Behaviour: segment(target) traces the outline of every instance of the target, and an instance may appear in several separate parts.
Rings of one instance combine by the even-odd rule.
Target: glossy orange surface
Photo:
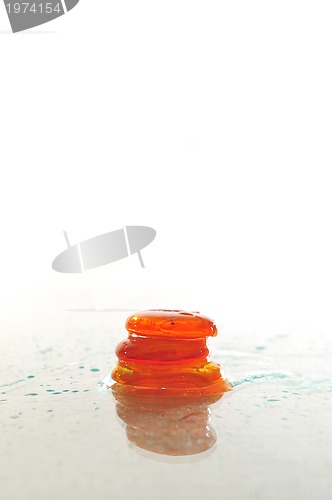
[[[126,327],[129,332],[141,336],[161,336],[167,338],[187,339],[202,338],[209,336],[213,336],[217,335],[217,328],[213,321],[197,312],[190,312],[174,310],[150,310],[137,313],[129,317],[126,322]]]
[[[128,339],[118,345],[116,351],[119,361],[112,373],[112,377],[116,383],[113,389],[119,392],[125,391],[130,392],[142,391],[149,394],[165,391],[177,394],[213,394],[222,393],[231,389],[231,384],[222,377],[219,364],[210,361],[208,349],[206,345],[207,336],[217,336],[217,328],[212,320],[198,313],[191,313],[183,311],[157,310],[138,312],[127,319],[126,326],[129,333]]]

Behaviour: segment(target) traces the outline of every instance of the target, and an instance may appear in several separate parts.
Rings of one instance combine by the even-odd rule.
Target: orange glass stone
[[[116,351],[119,361],[112,373],[112,378],[117,383],[112,386],[113,390],[120,392],[124,391],[128,393],[139,391],[146,394],[156,394],[162,392],[185,395],[220,394],[231,389],[231,384],[222,377],[220,365],[209,360],[209,352],[206,345],[207,337],[217,335],[217,328],[212,320],[196,312],[189,312],[174,310],[150,310],[134,314],[127,319],[126,326],[129,333],[128,338],[117,346]]]

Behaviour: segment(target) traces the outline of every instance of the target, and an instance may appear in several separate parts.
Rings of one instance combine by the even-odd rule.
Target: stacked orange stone
[[[217,335],[217,329],[213,321],[198,313],[168,310],[150,310],[137,313],[127,319],[126,328],[129,333],[128,339],[122,342],[117,346],[116,351],[119,361],[112,373],[112,377],[116,383],[112,386],[113,390],[131,392],[139,391],[148,394],[156,394],[162,391],[167,393],[188,395],[217,394],[225,392],[231,389],[231,384],[221,376],[220,365],[209,360],[209,352],[206,345],[207,337]]]

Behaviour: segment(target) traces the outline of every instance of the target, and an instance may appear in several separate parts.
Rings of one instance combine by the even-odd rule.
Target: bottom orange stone
[[[219,364],[209,360],[209,352],[206,345],[207,337],[217,335],[217,328],[212,320],[198,313],[173,310],[150,310],[137,313],[127,319],[126,326],[129,333],[128,339],[118,345],[116,351],[119,361],[112,373],[112,378],[116,383],[111,387],[116,392],[152,394],[164,393],[177,395],[198,395],[221,394],[231,389],[232,385],[227,380],[223,378]]]

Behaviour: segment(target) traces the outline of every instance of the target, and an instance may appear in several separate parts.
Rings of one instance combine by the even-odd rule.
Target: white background
[[[2,311],[15,311],[16,304],[24,302],[27,312],[53,306],[55,296],[62,299],[61,307],[94,307],[88,295],[82,303],[74,297],[85,285],[81,277],[61,275],[50,269],[53,258],[66,247],[62,231],[67,230],[72,243],[126,225],[148,225],[157,229],[157,238],[143,253],[146,269],[141,271],[136,256],[104,269],[110,286],[105,301],[109,307],[141,306],[140,290],[144,290],[144,306],[192,307],[229,323],[277,323],[286,326],[331,325],[332,240],[331,235],[331,87],[332,7],[330,1],[236,1],[139,1],[82,0],[74,10],[55,21],[23,34],[11,34],[4,6],[0,5],[1,76],[0,81],[0,197],[1,231],[0,295]]]
[[[1,225],[0,266],[0,476],[1,492],[6,500],[39,500],[173,498],[247,500],[258,498],[273,500],[331,500],[332,439],[331,430],[331,254],[331,97],[332,5],[330,1],[180,0],[82,0],[71,12],[51,23],[22,34],[11,34],[4,6],[0,2],[0,203]],[[126,337],[124,323],[130,308],[189,308],[213,316],[222,335],[210,341],[212,359],[220,363],[235,387],[211,409],[211,421],[219,440],[206,454],[176,457],[152,454],[129,444],[123,422],[117,418],[112,392],[96,390],[99,379],[108,380],[116,361],[115,345]],[[62,231],[67,230],[71,244],[129,224],[154,226],[158,236],[142,253],[146,268],[141,270],[137,255],[78,276],[57,273],[50,267],[55,256],[67,247]],[[158,426],[152,423],[147,436],[178,436],[172,432],[184,420],[195,433],[198,411],[187,407],[194,419],[172,418],[172,431],[165,432],[167,419],[158,417]],[[93,308],[113,310],[107,313],[67,312]],[[144,419],[144,401],[138,405],[138,429]]]

